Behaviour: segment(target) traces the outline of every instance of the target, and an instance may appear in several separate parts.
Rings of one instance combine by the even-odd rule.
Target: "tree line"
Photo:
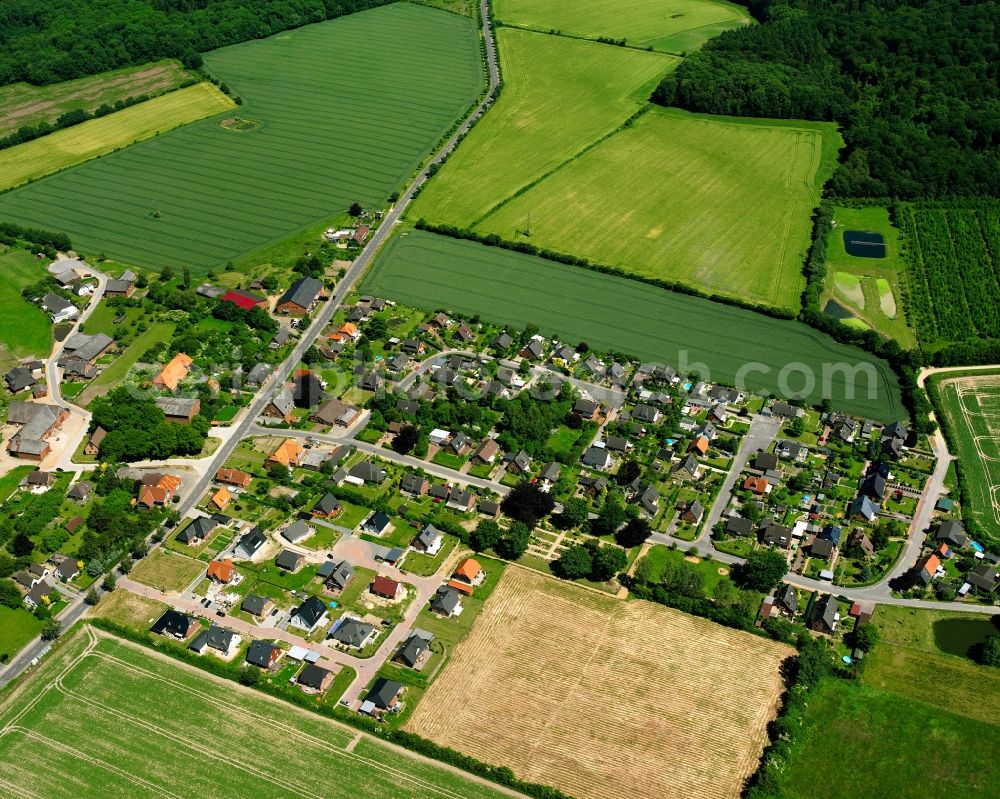
[[[257,0],[252,3],[239,0],[41,0],[0,3],[0,85],[23,81],[40,86],[164,58],[179,58],[189,69],[201,66],[200,52],[253,39],[264,38],[278,32],[387,4],[390,0]]]
[[[653,102],[711,114],[838,121],[848,149],[827,188],[829,195],[844,197],[892,196],[904,199],[1000,194],[1000,48],[997,37],[1000,9],[995,2],[966,2],[962,0],[885,0],[864,4],[853,0],[742,0],[761,23],[729,31],[708,42],[702,50],[691,54],[658,85]]]

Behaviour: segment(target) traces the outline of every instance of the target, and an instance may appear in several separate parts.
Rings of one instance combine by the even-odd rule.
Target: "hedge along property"
[[[220,118],[207,119],[0,195],[0,217],[31,226],[68,231],[76,249],[150,267],[187,265],[199,274],[344,211],[355,200],[368,207],[384,203],[481,91],[482,77],[474,21],[457,15],[412,4],[393,4],[205,54],[205,68],[245,100],[238,115],[260,125],[242,133],[219,125]]]
[[[533,322],[547,335],[557,335],[605,350],[625,352],[649,362],[669,364],[682,371],[698,372],[703,378],[785,396],[801,394],[809,403],[819,403],[825,394],[843,411],[887,422],[905,415],[898,382],[889,365],[853,346],[843,345],[799,322],[777,319],[704,299],[675,293],[628,279],[416,229],[389,241],[362,286],[363,291],[430,310],[446,308],[516,327]]]

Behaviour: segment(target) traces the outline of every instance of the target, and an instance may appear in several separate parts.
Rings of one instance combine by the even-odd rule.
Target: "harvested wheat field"
[[[766,739],[766,724],[776,714],[783,685],[778,669],[782,659],[794,653],[789,648],[651,603],[623,602],[517,568],[507,570],[467,640],[458,647],[442,676],[428,689],[407,727],[414,732],[488,762],[509,766],[522,779],[553,785],[581,799],[671,799],[707,799],[738,796],[745,777],[755,770]]]

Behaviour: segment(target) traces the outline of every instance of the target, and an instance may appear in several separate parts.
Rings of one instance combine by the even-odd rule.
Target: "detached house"
[[[279,299],[275,308],[278,313],[301,317],[306,315],[313,309],[322,290],[323,285],[320,280],[310,277],[303,277],[293,283],[287,291]]]

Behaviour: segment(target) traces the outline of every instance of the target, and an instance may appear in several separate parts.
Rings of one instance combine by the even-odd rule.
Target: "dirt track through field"
[[[447,668],[426,693],[408,726],[412,731],[487,761],[511,767],[520,778],[555,786],[581,799],[720,799],[738,796],[744,779],[755,770],[766,739],[766,724],[775,715],[782,688],[778,664],[792,653],[788,648],[650,603],[605,598],[523,570],[509,568],[466,641],[459,646]]]

